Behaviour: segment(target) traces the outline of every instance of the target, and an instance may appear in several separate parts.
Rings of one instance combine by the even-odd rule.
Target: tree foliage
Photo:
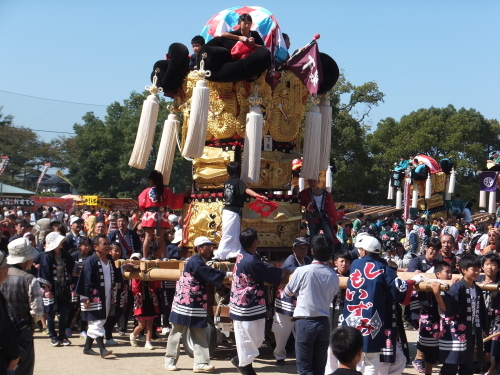
[[[45,142],[31,129],[14,125],[14,117],[10,115],[4,116],[1,112],[2,107],[0,107],[0,154],[10,156],[9,164],[4,172],[0,177],[1,181],[20,186],[27,189],[34,189],[37,180],[44,163],[49,162],[55,167],[62,168],[66,166],[67,161],[70,156],[67,151],[71,150],[71,138],[60,137],[49,142]]]
[[[70,165],[70,179],[75,185],[80,194],[93,194],[105,197],[130,197],[135,198],[147,185],[147,176],[150,170],[154,168],[157,151],[162,132],[163,124],[168,115],[167,103],[161,99],[156,132],[152,151],[145,170],[140,170],[127,166],[132,151],[136,136],[143,104],[148,93],[141,94],[133,92],[122,104],[115,102],[108,106],[104,120],[99,119],[91,111],[83,117],[83,124],[75,124],[74,128],[76,135],[74,140],[78,148],[76,160]],[[179,192],[184,190],[185,186],[191,184],[191,164],[177,155],[174,164],[171,180],[171,186]]]
[[[337,201],[367,202],[372,201],[372,181],[371,170],[372,162],[365,139],[370,126],[366,123],[372,106],[378,106],[383,100],[384,95],[378,88],[376,82],[368,82],[358,86],[348,82],[342,74],[335,87],[331,103],[333,108],[332,131],[332,148],[331,155],[335,161],[337,172],[334,176],[333,187],[334,196]]]

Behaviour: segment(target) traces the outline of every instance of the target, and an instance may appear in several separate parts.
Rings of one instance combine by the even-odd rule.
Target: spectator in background
[[[66,346],[71,344],[66,335],[66,329],[68,325],[68,313],[70,305],[71,295],[71,275],[73,270],[74,262],[65,250],[62,249],[66,238],[57,232],[53,232],[46,236],[46,247],[40,261],[39,275],[38,279],[43,289],[43,300],[45,311],[47,314],[47,323],[52,346]],[[59,315],[59,333],[56,332],[55,325],[55,317],[56,311]]]
[[[106,227],[104,222],[99,222],[99,220],[96,224],[95,228],[96,236],[99,235],[105,235],[107,234],[106,229]]]
[[[17,365],[19,360],[19,350],[17,345],[11,345],[11,343],[16,341],[16,337],[17,335],[10,319],[7,304],[1,292],[0,293],[0,346],[3,350],[0,350],[0,374],[6,374],[8,370],[12,372]],[[7,280],[8,274],[7,255],[0,251],[0,287]]]
[[[9,242],[11,242],[16,239],[23,237],[26,232],[27,224],[26,220],[23,219],[21,214],[21,218],[16,219],[15,222],[15,234],[11,237],[9,238]]]
[[[109,233],[114,230],[118,229],[117,222],[117,215],[114,213],[110,213],[110,214],[108,217],[108,233]]]
[[[9,243],[9,254],[7,261],[10,266],[8,272],[7,280],[3,283],[0,289],[6,300],[9,307],[9,315],[12,323],[16,328],[16,333],[19,337],[16,341],[21,344],[20,356],[18,366],[13,374],[24,375],[32,375],[34,370],[35,356],[32,326],[42,318],[44,312],[42,298],[40,291],[40,285],[36,277],[26,272],[31,268],[34,258],[38,255],[38,251],[34,248],[26,238],[19,238]]]
[[[84,222],[84,220],[76,216],[74,216],[70,221],[70,233],[66,237],[66,239],[64,247],[68,254],[72,253],[78,249],[79,241],[83,234],[82,230]]]
[[[117,220],[117,224],[118,228],[110,232],[107,237],[110,243],[119,243],[122,249],[122,259],[129,259],[133,253],[142,253],[142,244],[139,237],[135,231],[128,229],[128,225],[129,221],[128,216],[124,214],[120,214]],[[143,254],[143,258],[147,256],[147,254]]]

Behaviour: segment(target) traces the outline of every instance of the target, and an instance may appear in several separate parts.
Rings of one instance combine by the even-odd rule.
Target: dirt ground
[[[65,347],[51,347],[49,337],[38,331],[35,335],[35,351],[36,355],[35,374],[51,374],[80,375],[84,373],[89,374],[132,374],[136,375],[149,374],[165,374],[169,373],[164,369],[164,358],[166,343],[165,335],[158,340],[153,342],[156,350],[151,351],[143,349],[144,341],[139,343],[139,347],[131,347],[128,340],[128,336],[122,337],[115,335],[114,339],[118,342],[118,346],[109,347],[115,354],[104,359],[96,356],[87,356],[82,353],[85,340],[77,337],[70,339],[73,345]],[[270,347],[265,345],[261,348],[259,357],[254,361],[254,368],[258,374],[297,374],[294,358],[287,359],[285,366],[277,366]],[[215,373],[222,374],[238,374],[237,370],[229,362],[232,357],[236,355],[236,348],[233,341],[225,341],[218,347],[210,363],[216,367]],[[184,375],[192,373],[193,359],[187,356],[181,346],[181,355],[177,366],[182,370],[172,374]],[[415,352],[415,344],[417,337],[417,331],[408,331],[407,333],[410,344],[410,351],[412,358]],[[404,374],[417,374],[411,364],[405,368]],[[434,374],[439,373],[436,368]],[[93,347],[96,351],[96,343]]]

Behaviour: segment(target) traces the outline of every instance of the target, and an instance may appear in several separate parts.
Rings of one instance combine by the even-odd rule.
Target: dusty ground
[[[107,348],[113,350],[115,354],[105,359],[98,357],[87,356],[82,354],[84,340],[79,338],[71,338],[72,346],[51,348],[48,336],[37,332],[35,336],[35,345],[36,357],[35,374],[63,374],[67,375],[96,374],[135,374],[139,375],[152,374],[168,374],[164,367],[164,359],[166,340],[164,336],[159,340],[153,343],[157,350],[150,351],[143,349],[144,342],[140,342],[139,347],[131,347],[128,341],[128,337],[122,337],[114,336],[119,345]],[[268,346],[262,346],[260,355],[253,364],[257,374],[297,374],[295,362],[292,358],[283,366],[276,366],[272,351]],[[236,353],[235,343],[230,341],[222,344],[216,351],[211,363],[216,367],[215,373],[222,374],[234,374],[238,373],[229,361]],[[183,375],[192,373],[193,360],[184,353],[181,346],[181,355],[177,365],[182,370],[171,374]],[[411,348],[411,355],[414,355],[417,336],[416,331],[408,331],[407,333]],[[418,374],[410,364],[402,374]],[[438,373],[437,368],[433,373]]]

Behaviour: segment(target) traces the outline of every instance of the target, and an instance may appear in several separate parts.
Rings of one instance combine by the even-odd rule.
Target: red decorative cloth
[[[233,61],[236,61],[245,58],[251,54],[254,50],[258,48],[259,47],[251,46],[244,42],[239,41],[232,47],[231,52],[231,56]]]
[[[268,217],[270,214],[276,210],[279,204],[273,201],[266,201],[262,198],[261,197],[257,197],[255,201],[249,204],[248,207],[256,212],[260,215],[264,217]]]

